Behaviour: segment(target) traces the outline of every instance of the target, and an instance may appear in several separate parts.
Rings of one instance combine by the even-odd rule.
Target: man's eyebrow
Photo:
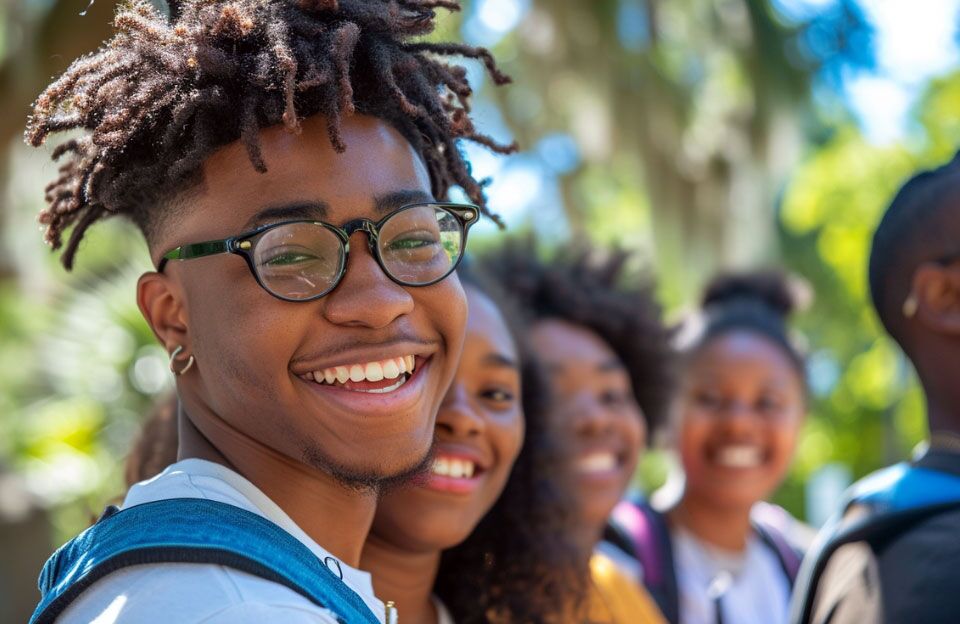
[[[486,365],[499,368],[506,368],[515,370],[519,370],[519,365],[517,361],[501,353],[496,352],[492,352],[483,357],[483,363]]]
[[[312,220],[322,220],[327,216],[329,208],[325,202],[319,201],[301,201],[292,203],[274,206],[270,206],[259,211],[248,220],[244,226],[247,230],[271,223],[297,219]]]
[[[419,203],[434,202],[435,200],[431,194],[421,189],[410,189],[396,191],[375,197],[375,207],[378,213],[383,214],[387,214],[405,205]]]

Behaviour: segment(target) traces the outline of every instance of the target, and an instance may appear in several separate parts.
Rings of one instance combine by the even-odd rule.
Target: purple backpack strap
[[[802,554],[785,538],[785,531],[789,521],[789,515],[783,508],[767,503],[759,503],[751,513],[751,519],[755,529],[763,540],[776,554],[791,585],[795,582],[799,572],[802,560]]]
[[[635,554],[642,567],[645,585],[659,587],[663,584],[663,571],[662,558],[659,553],[658,542],[649,518],[642,507],[624,499],[615,507],[612,516],[615,523],[628,534],[633,543]]]
[[[616,525],[622,534],[626,534],[632,543],[634,555],[642,567],[644,585],[654,599],[667,622],[674,624],[679,623],[679,595],[676,578],[669,529],[663,516],[642,501],[625,500],[618,504],[612,515],[612,524]]]

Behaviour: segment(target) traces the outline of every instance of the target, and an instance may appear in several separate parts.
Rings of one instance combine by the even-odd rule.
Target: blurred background
[[[575,238],[637,251],[637,269],[647,266],[658,275],[660,300],[673,317],[693,303],[704,281],[718,269],[780,265],[808,280],[815,298],[796,325],[809,347],[813,405],[792,473],[776,499],[796,515],[817,525],[848,481],[904,457],[925,434],[922,399],[908,362],[882,334],[868,303],[865,263],[871,232],[894,191],[914,170],[950,159],[960,142],[960,56],[956,39],[960,0],[590,0],[466,0],[462,13],[442,20],[440,36],[491,47],[515,83],[507,89],[487,89],[480,68],[472,66],[480,127],[498,138],[519,140],[523,151],[505,160],[467,146],[475,173],[493,178],[488,195],[513,234],[534,230],[545,247]],[[54,168],[47,151],[26,149],[20,138],[31,101],[73,59],[108,37],[115,0],[8,0],[0,5],[0,444],[0,619],[7,622],[17,601],[35,604],[35,572],[52,548],[87,525],[122,489],[121,466],[139,422],[156,398],[173,388],[165,357],[139,315],[134,298],[135,278],[149,266],[145,247],[134,228],[118,221],[95,227],[80,251],[77,270],[68,275],[44,245],[35,218]],[[647,489],[662,482],[669,460],[653,452],[641,467],[638,483]],[[475,248],[495,244],[500,235],[487,223],[471,236]]]

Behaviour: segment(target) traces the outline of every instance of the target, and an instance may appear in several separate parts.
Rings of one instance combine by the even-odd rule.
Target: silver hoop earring
[[[193,366],[195,359],[193,355],[189,356],[186,366],[179,370],[179,371],[174,368],[174,363],[177,356],[182,352],[184,348],[182,345],[178,345],[170,356],[169,366],[172,373],[177,376],[183,375],[185,373]]]

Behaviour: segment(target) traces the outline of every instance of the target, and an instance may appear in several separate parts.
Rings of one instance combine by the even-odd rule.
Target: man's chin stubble
[[[421,458],[407,467],[387,472],[380,466],[373,466],[368,469],[361,469],[345,466],[331,459],[319,445],[313,444],[304,447],[302,453],[304,463],[331,476],[344,487],[363,493],[373,493],[381,495],[420,479],[428,473],[433,461],[435,440]]]

